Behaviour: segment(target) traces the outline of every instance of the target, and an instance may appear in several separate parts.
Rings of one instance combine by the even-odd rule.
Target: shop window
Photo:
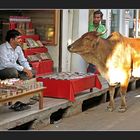
[[[32,21],[35,27],[35,29],[36,33],[40,35],[40,38],[45,45],[57,45],[58,43],[58,35],[59,19],[59,10],[46,10],[44,11],[40,12],[42,19],[40,17],[39,19],[34,17],[32,17]],[[43,12],[45,13],[42,13]]]
[[[111,32],[118,31],[119,31],[119,22],[120,20],[119,19],[120,15],[120,11],[115,9],[113,10],[111,10]]]

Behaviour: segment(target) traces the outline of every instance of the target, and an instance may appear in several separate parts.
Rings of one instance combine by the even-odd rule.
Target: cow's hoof
[[[118,110],[118,112],[122,113],[126,111],[127,109],[127,107],[120,107]]]
[[[111,112],[113,112],[114,108],[110,107],[112,106],[107,106],[107,107],[106,111]]]

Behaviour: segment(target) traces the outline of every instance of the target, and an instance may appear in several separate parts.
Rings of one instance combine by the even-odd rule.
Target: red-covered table
[[[95,74],[93,75],[87,76],[83,78],[74,79],[70,80],[60,80],[44,78],[37,78],[38,81],[42,81],[43,82],[45,87],[47,87],[44,91],[43,96],[54,97],[59,98],[63,98],[67,99],[71,101],[73,101],[76,99],[74,98],[76,94],[80,93],[82,91],[96,87],[97,88],[101,89],[102,87],[102,86],[99,80],[97,75]]]

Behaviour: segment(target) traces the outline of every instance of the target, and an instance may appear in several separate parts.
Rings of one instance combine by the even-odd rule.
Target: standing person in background
[[[89,32],[93,31],[102,32],[106,31],[106,29],[104,25],[100,23],[102,22],[101,21],[103,18],[103,13],[99,10],[98,10],[94,12],[93,15],[93,22],[89,23],[89,27],[88,30]],[[96,66],[90,63],[89,64],[87,70],[87,72],[96,73]],[[102,38],[106,38],[107,36],[106,32],[105,34],[101,35]]]

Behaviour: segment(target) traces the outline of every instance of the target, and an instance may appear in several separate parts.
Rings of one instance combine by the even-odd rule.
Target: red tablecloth
[[[96,87],[97,88],[101,89],[102,87],[102,86],[96,74],[94,75],[89,76],[82,78],[75,79],[69,80],[59,80],[44,78],[37,78],[38,81],[42,81],[47,88],[44,91],[44,96],[60,98],[64,98],[70,100],[70,101],[74,101],[76,99],[74,98],[76,94],[80,93],[82,91],[92,88]]]

